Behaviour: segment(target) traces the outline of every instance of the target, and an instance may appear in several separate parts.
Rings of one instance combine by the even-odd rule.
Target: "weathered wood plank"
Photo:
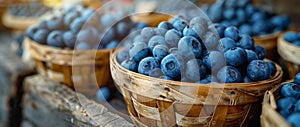
[[[86,98],[86,97],[80,94],[77,94],[66,86],[57,83],[45,77],[39,75],[35,75],[25,79],[25,84],[24,109],[24,115],[25,119],[32,121],[35,125],[40,126],[81,126],[85,127],[90,126],[117,126],[115,127],[124,126],[134,126],[133,124],[127,121],[123,118],[111,112],[104,106]]]

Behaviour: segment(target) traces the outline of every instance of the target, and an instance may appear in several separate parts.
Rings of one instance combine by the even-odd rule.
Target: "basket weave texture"
[[[288,81],[288,82],[283,83],[279,85],[278,85],[269,91],[266,91],[265,95],[264,96],[262,109],[262,113],[260,117],[261,119],[261,126],[264,127],[291,127],[286,121],[276,110],[277,106],[276,101],[281,97],[280,92],[281,87],[285,84],[292,81]]]
[[[98,50],[76,50],[78,51],[57,48],[39,44],[35,42],[28,38],[25,38],[25,44],[26,44],[30,54],[35,61],[37,69],[39,73],[61,83],[63,83],[72,88],[74,88],[74,83],[83,85],[81,91],[85,91],[82,89],[90,89],[97,90],[97,88],[89,88],[95,86],[94,81],[96,81],[99,87],[106,86],[112,86],[112,80],[109,67],[109,55],[111,51],[110,49]],[[76,86],[76,89],[81,88],[81,86]]]
[[[223,84],[197,84],[163,80],[139,74],[128,70],[124,68],[117,62],[116,57],[117,51],[114,52],[110,58],[112,76],[116,85],[121,91],[126,102],[130,114],[134,122],[139,126],[231,126],[248,126],[252,120],[257,119],[259,122],[259,114],[264,93],[280,83],[282,78],[283,73],[280,67],[277,64],[277,72],[272,78],[264,81],[249,83]]]

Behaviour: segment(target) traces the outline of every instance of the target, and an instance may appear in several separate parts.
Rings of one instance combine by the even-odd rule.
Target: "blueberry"
[[[171,77],[173,79],[181,79],[181,71],[184,70],[185,66],[185,64],[184,59],[180,55],[175,53],[174,55],[173,53],[168,55],[162,60],[161,64],[161,68],[163,72],[166,76]]]
[[[82,25],[83,26],[85,22],[85,20],[81,18],[78,18],[74,19],[74,20],[70,25],[70,30],[75,33],[78,33],[81,29]]]
[[[72,49],[74,48],[76,41],[76,36],[73,32],[69,31],[67,31],[63,33],[63,41],[66,47]]]
[[[91,49],[91,45],[86,42],[78,42],[80,43],[76,43],[75,48],[77,50],[87,50]]]
[[[252,35],[252,26],[248,24],[242,24],[239,28],[241,34],[245,34]]]
[[[167,45],[164,37],[159,35],[156,35],[152,37],[149,41],[148,46],[151,52],[152,52],[154,47],[157,45]]]
[[[235,0],[226,0],[225,4],[225,8],[233,8],[237,7],[237,1]]]
[[[41,20],[38,25],[38,28],[41,29],[48,29],[47,22],[47,20]]]
[[[224,37],[225,26],[222,25],[217,23],[214,23],[211,27],[215,28],[217,31],[221,39],[222,38]]]
[[[247,18],[246,11],[245,13],[244,9],[238,9],[236,12],[236,17],[238,21],[242,23],[245,22],[246,22]],[[245,1],[243,0],[242,0],[240,1]]]
[[[236,46],[235,41],[230,38],[226,37],[224,39],[223,37],[220,41],[219,45],[218,46],[218,50],[222,52],[226,52],[228,50],[232,48],[235,48]]]
[[[156,68],[159,68],[160,67],[159,62],[160,61],[158,61],[153,57],[147,57],[143,59],[142,59],[139,64],[138,67],[138,71],[141,75],[142,74],[149,76],[150,71]]]
[[[169,30],[174,28],[172,24],[168,22],[164,21],[162,22],[160,22],[158,26],[158,28],[161,28]]]
[[[189,60],[186,64],[185,77],[189,80],[193,81],[197,81],[201,79],[204,79],[206,75],[206,69],[203,63],[200,59],[193,59]]]
[[[155,58],[159,61],[161,61],[163,58],[169,54],[168,50],[169,50],[167,46],[163,45],[156,45],[154,48],[152,53],[154,57]]]
[[[169,80],[173,80],[174,79],[168,76],[164,75],[159,77],[161,79]]]
[[[72,12],[68,14],[64,17],[64,24],[65,26],[69,26],[74,20],[75,19],[80,16],[80,13],[78,12]]]
[[[89,17],[92,16],[95,12],[96,11],[92,8],[88,8],[84,10],[83,10],[81,14],[81,17],[85,19],[91,18]]]
[[[247,75],[251,80],[256,81],[260,81],[268,79],[272,76],[271,73],[270,68],[267,63],[261,60],[254,60],[252,61],[251,61],[247,67]]]
[[[103,87],[99,89],[96,94],[96,97],[98,101],[105,101],[109,100],[110,96],[111,96],[110,93],[110,89],[107,87]]]
[[[49,30],[60,30],[64,29],[63,17],[58,17],[54,16],[52,17],[48,20],[47,21],[47,26]]]
[[[102,35],[98,36],[101,43],[101,44],[106,45],[115,38],[115,29],[110,28],[110,30],[109,28],[105,34],[101,36]]]
[[[280,99],[277,101],[277,105],[281,115],[285,117],[286,117],[294,111],[296,102],[297,102],[297,99],[296,99],[292,97],[287,97],[285,98]]]
[[[287,122],[290,124],[294,127],[300,127],[300,121],[299,123],[300,119],[300,113],[295,113],[291,114],[287,119]]]
[[[185,56],[184,58],[188,60],[189,59],[196,58],[200,58],[202,54],[202,44],[195,38],[191,36],[186,36],[182,38],[181,38],[178,44],[178,52],[182,55],[180,56]]]
[[[40,29],[34,34],[33,39],[33,40],[41,44],[46,44],[47,38],[49,31],[45,29]]]
[[[292,43],[298,40],[299,38],[297,33],[295,32],[288,32],[284,34],[284,39],[287,41]]]
[[[205,28],[200,24],[193,24],[189,26],[186,26],[183,31],[183,35],[186,36],[192,36],[198,39],[204,38],[203,37],[203,36],[205,32]]]
[[[180,18],[176,18],[176,20],[174,20],[174,22],[172,24],[176,30],[180,31],[184,31],[183,30],[187,25],[187,23],[184,19]]]
[[[129,54],[132,59],[137,62],[138,62],[147,56],[148,56],[149,52],[149,49],[145,43],[141,42],[142,43],[133,44],[129,51]]]
[[[228,37],[234,40],[234,41],[238,41],[239,37],[239,31],[236,27],[232,26],[230,26],[226,28],[224,32],[224,36],[227,37]]]
[[[266,34],[266,31],[268,31],[267,23],[268,25],[269,23],[265,21],[256,21],[253,25],[252,29],[253,35],[261,35]]]
[[[116,31],[120,37],[121,38],[125,37],[128,33],[129,29],[130,29],[127,23],[123,22],[119,22],[116,27]]]
[[[34,34],[38,31],[38,26],[30,26],[26,31],[27,36],[32,39],[33,39]]]
[[[147,23],[141,22],[139,22],[135,24],[135,28],[136,30],[140,30],[146,27],[149,27]]]
[[[298,84],[299,86],[300,84],[300,73],[297,73],[294,78],[294,83]]]
[[[211,22],[217,22],[221,20],[222,18],[222,14],[223,10],[222,5],[221,5],[217,3],[215,4],[213,4],[209,9],[208,14],[209,18],[213,21]]]
[[[249,17],[254,13],[258,10],[257,9],[254,5],[250,4],[248,4],[245,9],[247,16],[249,16]]]
[[[283,85],[281,89],[281,92],[282,96],[287,97],[294,97],[298,99],[300,99],[300,86],[294,83],[288,83],[284,85]]]
[[[276,71],[277,73],[276,65],[272,62],[267,62],[268,65],[271,71],[271,74],[272,76],[275,75]]]
[[[254,50],[257,55],[257,56],[259,60],[263,60],[264,59],[266,55],[266,51],[263,47],[259,46],[255,46]]]
[[[250,21],[253,22],[266,20],[266,14],[264,12],[260,11],[259,11],[257,12],[256,12],[251,16]]]
[[[275,27],[281,29],[279,30],[284,30],[288,29],[291,23],[291,18],[287,15],[278,15],[280,16],[275,16],[272,18],[271,19],[271,25],[272,23]]]
[[[243,82],[246,83],[253,82],[247,75],[245,77],[244,75]]]
[[[153,77],[158,78],[162,76],[164,76],[164,75],[161,69],[159,68],[154,68],[156,69],[152,69],[149,73],[149,76]]]
[[[171,47],[177,47],[177,45],[182,36],[182,33],[174,29],[170,29],[172,30],[168,30],[165,35],[165,40],[168,46]]]
[[[112,49],[117,47],[120,42],[116,40],[114,40],[112,41],[105,46],[106,49]]]
[[[149,41],[148,39],[147,41],[147,38],[141,35],[136,35],[138,36],[135,36],[133,41],[136,42],[145,42],[145,43]]]
[[[155,34],[156,36],[156,33],[154,29],[150,27],[146,27],[142,29],[141,34],[143,36],[147,39],[145,40],[150,40],[150,38],[154,36]]]
[[[258,60],[258,58],[256,54],[253,50],[246,50],[248,49],[245,50],[247,54],[247,62],[249,63],[254,60]]]
[[[115,21],[114,17],[112,15],[105,13],[107,14],[104,14],[101,18],[101,25],[102,25],[106,28],[110,27],[112,25],[113,21]]]
[[[246,34],[243,34],[238,37],[240,38],[238,43],[237,43],[239,47],[244,48],[242,49],[247,49],[251,50],[254,49],[254,41],[252,37],[250,35]]]
[[[251,0],[238,0],[237,2],[237,6],[240,8],[244,8],[248,5],[251,4]]]
[[[208,32],[208,34],[207,32],[203,43],[205,47],[209,50],[217,49],[217,47],[219,43],[219,37],[213,33],[212,32]]]
[[[243,78],[240,72],[235,68],[231,66],[226,66],[221,69],[220,70],[217,75],[219,81],[221,81],[223,83],[239,83],[243,81]]]
[[[47,39],[47,45],[55,47],[58,47],[63,48],[64,46],[62,35],[62,32],[60,31],[54,30],[56,31],[52,31],[48,36]]]
[[[87,28],[80,30],[77,36],[77,40],[80,41],[91,43],[94,43],[97,38],[98,40],[97,35],[97,30],[94,28]]]
[[[225,55],[227,65],[233,66],[236,67],[243,65],[247,62],[247,54],[244,49],[237,47],[236,48],[232,48],[226,51],[224,55]]]
[[[296,47],[297,46],[300,47],[300,40],[298,40],[293,43]]]
[[[198,16],[193,18],[192,18],[190,22],[190,24],[201,24],[201,25],[203,28],[207,28],[208,26],[208,21],[202,16]]]
[[[298,100],[295,104],[295,112],[300,112],[300,100]]]
[[[128,59],[124,60],[121,64],[121,66],[129,70],[134,72],[138,72],[138,65],[139,67],[138,63],[133,60]]]
[[[124,61],[125,60],[131,58],[129,56],[129,52],[127,50],[123,50],[119,52],[116,57],[118,62],[120,63]]]
[[[225,59],[223,54],[217,51],[213,51],[209,52],[209,55],[205,56],[203,59],[204,64],[208,70],[211,70],[212,72],[216,72],[221,68],[224,66],[225,66]]]
[[[224,18],[228,20],[233,19],[235,15],[235,11],[234,8],[229,8],[227,9],[223,12],[223,14]]]
[[[169,49],[169,53],[178,53],[178,48],[176,47],[171,48]]]
[[[156,30],[155,28],[156,34],[157,35],[159,35],[164,37],[167,31],[166,29],[161,28],[157,28]]]

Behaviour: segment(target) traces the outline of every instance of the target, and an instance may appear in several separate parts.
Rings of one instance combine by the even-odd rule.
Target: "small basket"
[[[281,34],[278,39],[278,47],[277,49],[280,56],[285,60],[289,73],[289,76],[291,80],[299,71],[300,73],[300,59],[299,61],[300,53],[300,47],[298,47],[284,40],[284,34]]]
[[[288,81],[288,82],[283,83],[279,85],[278,85],[269,91],[266,92],[264,96],[262,109],[262,113],[260,117],[261,119],[261,126],[264,127],[291,127],[281,115],[276,111],[277,105],[276,101],[281,97],[280,92],[281,87],[285,84],[292,81]]]
[[[278,35],[279,37],[280,33],[275,33],[277,34],[272,34],[264,36],[254,36],[253,38],[255,42],[255,45],[262,46],[264,49],[265,47],[266,53],[266,58],[270,59],[274,61],[277,61],[278,59],[277,47],[277,43]]]
[[[94,95],[98,89],[96,84],[93,83],[97,82],[98,86],[101,87],[105,86],[114,87],[110,72],[109,65],[109,55],[111,51],[110,49],[96,50],[78,50],[75,52],[74,50],[62,49],[48,46],[39,44],[28,38],[25,38],[25,43],[28,49],[31,56],[35,61],[37,70],[40,74],[48,77],[56,81],[64,84],[71,88],[72,88],[88,94]],[[76,82],[76,85],[79,84],[83,86],[74,86],[74,82]]]
[[[117,62],[116,57],[117,51],[112,54],[110,58],[110,64],[112,75],[116,85],[122,93],[127,105],[129,113],[134,122],[139,126],[245,126],[249,125],[255,121],[259,121],[259,113],[261,109],[261,105],[265,91],[269,90],[280,83],[282,78],[283,73],[281,67],[276,64],[277,72],[272,78],[264,81],[249,83],[219,84],[198,84],[164,80],[143,75],[130,71],[124,68]]]
[[[19,31],[24,31],[22,32],[26,31],[27,28],[32,25],[37,24],[40,20],[39,18],[35,18],[14,16],[8,13],[8,10],[3,16],[3,17],[2,21],[5,26],[14,30]]]

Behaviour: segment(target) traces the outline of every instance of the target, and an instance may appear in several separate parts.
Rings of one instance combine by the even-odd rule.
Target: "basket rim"
[[[10,12],[6,11],[3,15],[2,20],[3,24],[7,27],[12,28],[18,30],[25,30],[32,25],[36,24],[37,23],[38,23],[40,18],[36,17],[35,18],[31,17],[25,17],[15,16],[8,13]],[[15,25],[18,24],[20,25]]]
[[[281,33],[278,38],[278,42],[277,43],[278,47],[277,49],[280,56],[282,56],[282,52],[285,52],[293,50],[299,50],[300,52],[300,47],[292,44],[292,43],[289,42],[284,39],[284,35],[286,32],[300,32],[300,30],[289,30],[291,31],[286,31],[285,33]],[[300,63],[294,60],[289,59],[285,57],[282,57],[283,59],[293,63],[300,64]],[[284,45],[288,47],[286,48],[290,50],[282,50],[282,46],[280,45]]]
[[[276,39],[278,36],[285,32],[286,31],[280,31],[282,32],[278,32],[264,35],[252,36],[253,39],[257,41],[264,40]]]
[[[266,80],[254,82],[246,83],[228,83],[210,84],[203,84],[186,82],[174,81],[162,79],[157,78],[144,75],[128,70],[120,65],[116,58],[117,53],[120,51],[121,51],[121,49],[117,49],[111,54],[110,58],[110,62],[111,66],[115,66],[111,64],[115,64],[118,68],[121,68],[121,71],[125,72],[129,75],[131,75],[139,78],[145,80],[150,80],[159,82],[163,82],[169,84],[177,86],[195,86],[204,87],[223,88],[229,88],[246,87],[251,86],[251,87],[263,85],[267,83],[275,82],[280,78],[282,77],[283,73],[282,68],[276,63],[275,63],[277,70],[276,74],[271,78]],[[268,61],[270,60],[266,59],[264,60],[268,60]]]
[[[103,49],[97,50],[97,49],[81,50],[77,50],[65,48],[60,48],[46,45],[42,44],[40,44],[36,42],[28,37],[24,38],[31,44],[29,45],[32,45],[36,47],[44,48],[46,50],[51,50],[56,53],[59,54],[67,54],[65,55],[73,54],[75,52],[81,53],[82,52],[98,52],[96,53],[105,52],[110,52],[114,49]]]

